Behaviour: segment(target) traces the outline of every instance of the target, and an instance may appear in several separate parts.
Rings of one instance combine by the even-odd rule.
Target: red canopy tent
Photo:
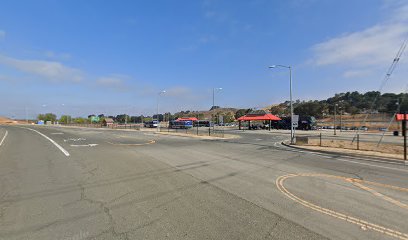
[[[254,111],[241,117],[237,119],[239,122],[239,129],[241,129],[241,122],[244,121],[248,121],[249,123],[249,129],[250,127],[250,122],[253,121],[269,121],[269,131],[271,128],[271,121],[277,121],[281,120],[280,118],[270,113],[264,112],[266,111],[260,110],[262,111]]]
[[[241,121],[269,121],[269,120],[273,121],[277,121],[281,120],[280,118],[270,113],[266,113],[268,114],[260,115],[246,115],[241,117],[236,120]]]
[[[396,115],[395,118],[396,116],[396,121],[404,121],[404,114],[396,114]],[[405,120],[408,120],[408,114],[405,114]]]
[[[195,117],[184,117],[176,119],[176,121],[197,121],[199,120]]]

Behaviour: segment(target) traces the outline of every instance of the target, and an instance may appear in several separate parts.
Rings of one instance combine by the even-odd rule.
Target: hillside
[[[19,122],[5,117],[1,117],[0,115],[0,124],[18,124]]]
[[[200,119],[206,119],[210,120],[214,116],[220,115],[224,116],[224,119],[227,118],[226,120],[230,120],[228,119],[234,120],[235,113],[239,110],[235,108],[216,108],[216,109],[205,111],[184,111],[178,112],[174,114],[174,118],[183,117],[197,117]],[[228,122],[230,122],[229,121],[225,121]]]
[[[382,113],[393,114],[396,112],[401,112],[408,111],[408,94],[382,93],[374,91],[363,93],[355,92],[338,93],[331,97],[324,100],[317,100],[303,101],[297,100],[293,102],[294,113],[300,115],[305,115],[314,116],[319,119],[328,116],[334,115],[335,109],[337,114],[341,112],[352,115],[369,113],[371,114]],[[280,116],[285,115],[289,115],[290,112],[289,107],[289,101],[286,102],[265,107],[273,113]]]

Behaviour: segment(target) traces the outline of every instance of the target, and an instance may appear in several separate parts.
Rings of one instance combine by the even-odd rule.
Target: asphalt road
[[[327,239],[408,239],[408,167],[397,163],[388,163],[382,160],[337,155],[319,154],[295,150],[278,144],[288,135],[276,133],[236,132],[241,138],[222,140],[208,140],[186,137],[166,136],[148,132],[28,126],[0,126],[0,239],[65,239],[75,240],[84,239]]]

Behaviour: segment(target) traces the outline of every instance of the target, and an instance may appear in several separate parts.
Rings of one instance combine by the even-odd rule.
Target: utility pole
[[[334,122],[333,120],[334,126],[334,135],[336,135],[336,108],[338,105],[339,104],[335,104],[334,107]]]
[[[404,161],[406,164],[407,156],[407,139],[406,132],[407,120],[407,116],[406,118],[407,113],[405,112],[404,111],[404,116],[402,124],[402,132],[404,139]]]
[[[342,132],[342,120],[343,108],[342,107],[338,107],[340,108],[340,132]]]

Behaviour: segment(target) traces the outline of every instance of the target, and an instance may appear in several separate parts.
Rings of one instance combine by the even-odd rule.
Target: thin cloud
[[[374,73],[370,70],[349,70],[351,71],[347,71],[343,73],[343,76],[347,78],[353,78],[362,77],[366,77],[371,75]]]
[[[0,30],[0,40],[4,39],[6,36],[6,32],[4,30]]]
[[[392,14],[389,21],[382,22],[361,31],[345,34],[342,36],[333,38],[327,41],[316,44],[312,48],[314,56],[310,62],[317,66],[334,65],[340,65],[356,67],[361,67],[376,66],[389,63],[404,40],[408,35],[408,3],[403,5],[399,5],[397,10],[391,11]]]
[[[53,51],[47,50],[49,51],[45,51],[44,55],[49,58],[54,59],[56,59],[67,60],[71,58],[71,55],[67,53],[58,53]]]
[[[9,56],[0,55],[0,64],[11,67],[19,71],[26,73],[35,75],[43,78],[49,81],[54,82],[81,82],[83,79],[83,74],[80,70],[66,66],[59,62],[54,61],[32,60],[24,60],[8,57]]]
[[[107,77],[101,77],[96,80],[96,83],[98,86],[114,90],[122,90],[126,89],[125,83],[124,79],[118,76],[109,76]]]
[[[175,97],[185,97],[193,95],[191,89],[184,87],[176,86],[178,87],[174,87],[167,89],[166,90],[166,96]]]

